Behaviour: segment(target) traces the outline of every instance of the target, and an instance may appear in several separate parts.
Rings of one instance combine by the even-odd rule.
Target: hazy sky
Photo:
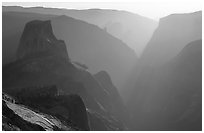
[[[49,7],[61,8],[76,9],[85,9],[94,8],[109,9],[113,9],[124,10],[136,13],[143,16],[158,20],[161,17],[163,17],[173,13],[185,13],[192,12],[200,10],[202,10],[202,4],[201,0],[125,0],[117,1],[113,0],[112,2],[100,2],[96,0],[95,1],[97,2],[90,2],[94,0],[89,0],[89,2],[84,2],[79,0],[74,0],[77,2],[55,2],[51,1],[47,2],[38,2],[38,0],[34,0],[37,2],[26,2],[28,3],[22,2],[11,2],[13,3],[3,2],[4,7],[5,6],[11,6],[18,5],[26,7],[38,6]]]

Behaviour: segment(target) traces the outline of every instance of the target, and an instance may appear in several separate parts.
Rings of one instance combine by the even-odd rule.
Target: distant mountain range
[[[16,59],[16,53],[18,45],[24,24],[31,20],[36,19],[44,20],[51,19],[52,27],[53,25],[53,30],[57,38],[64,40],[68,48],[68,52],[70,57],[73,61],[79,62],[86,65],[91,73],[96,73],[102,70],[107,71],[110,75],[114,83],[121,91],[121,87],[126,79],[130,71],[134,66],[137,60],[137,57],[134,51],[121,41],[94,25],[78,20],[65,16],[54,16],[30,13],[12,12],[3,12],[3,31],[4,33],[2,38],[3,40],[3,65]],[[15,24],[9,23],[15,21]],[[9,29],[12,28],[12,30]],[[9,38],[12,37],[12,39]]]
[[[167,63],[177,56],[186,45],[191,42],[197,40],[202,39],[202,13],[203,12],[199,11],[198,12],[182,14],[173,14],[166,17],[160,19],[159,24],[147,45],[142,55],[139,59],[129,78],[126,83],[125,82],[124,88],[129,88],[127,89],[134,90],[135,88],[135,82],[139,76],[142,70],[144,72],[147,67],[152,68],[152,67],[156,68],[166,64]],[[131,92],[133,91],[122,91],[126,100],[129,98],[129,94],[133,93]]]
[[[135,126],[135,130],[202,130],[201,110],[202,106],[201,94],[202,88],[202,39],[202,31],[201,16],[202,12],[195,12],[195,13],[171,15],[161,19],[159,25],[148,44],[142,56],[139,60],[137,66],[132,73],[126,87],[131,90],[126,95],[128,107],[132,113],[133,121],[137,126]]]
[[[202,56],[202,40],[198,40],[190,43],[183,49],[179,55],[178,55],[168,63],[161,67],[155,68],[145,68],[141,73],[138,79],[135,84],[135,90],[131,94],[131,99],[128,104],[131,109],[134,113],[134,123],[139,126],[134,129],[141,130],[202,130],[202,115],[201,111],[202,105]]]
[[[182,14],[173,14],[166,17],[160,19],[158,28],[155,31],[152,37],[144,51],[141,58],[144,64],[148,65],[153,66],[161,65],[166,63],[174,57],[179,54],[179,53],[189,42],[197,40],[202,38],[202,12],[200,11],[198,12]]]
[[[49,8],[37,7],[30,8],[16,7],[6,7],[2,6],[2,61],[3,65],[2,74],[3,106],[3,130],[95,130],[99,131],[118,130],[159,131],[163,130],[172,131],[198,131],[202,130],[202,11],[182,14],[173,14],[160,19],[159,23],[147,18],[131,13],[124,11],[95,9],[83,10],[73,10]],[[33,114],[33,118],[38,118],[41,124],[25,116],[17,110],[24,112],[27,110],[26,114]],[[44,118],[46,115],[48,118],[46,123]]]
[[[3,12],[25,12],[34,13],[45,14],[60,15],[64,15],[90,23],[96,25],[101,28],[108,32],[108,33],[121,40],[134,50],[136,52],[137,56],[140,56],[158,24],[157,22],[151,19],[130,12],[117,10],[94,9],[84,10],[63,9],[39,7],[25,8],[17,6],[6,7],[2,7]]]

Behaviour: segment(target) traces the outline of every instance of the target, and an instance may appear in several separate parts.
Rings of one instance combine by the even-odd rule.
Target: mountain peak
[[[95,77],[98,79],[103,80],[106,84],[113,85],[114,86],[111,79],[110,75],[108,74],[109,73],[103,70],[95,74]]]
[[[175,25],[175,24],[180,22],[182,23],[186,21],[186,22],[191,21],[201,21],[202,19],[202,11],[195,11],[197,12],[187,13],[179,13],[171,14],[165,17],[161,18],[159,23],[161,24],[162,23],[166,23],[164,24],[169,23],[171,23],[169,24]]]
[[[20,41],[22,43],[26,43],[23,41],[27,41],[27,39],[31,39],[32,38],[33,39],[29,41],[33,41],[38,38],[38,39],[42,39],[42,40],[46,38],[47,39],[57,40],[53,34],[51,23],[51,21],[49,20],[45,21],[35,20],[33,21],[31,21],[26,24]],[[38,42],[36,43],[41,43],[39,42]],[[30,36],[31,38],[29,38]]]
[[[50,20],[43,21],[39,20],[35,20],[28,22],[25,26],[23,33],[20,40],[19,47],[17,53],[17,57],[19,58],[23,58],[25,57],[38,55],[41,53],[45,53],[49,55],[51,54],[57,55],[55,54],[59,55],[59,54],[66,58],[68,57],[67,51],[66,48],[64,41],[58,40],[57,39],[53,33],[51,22]]]

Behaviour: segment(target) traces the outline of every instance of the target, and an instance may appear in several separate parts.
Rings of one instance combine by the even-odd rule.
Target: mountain
[[[170,60],[178,54],[186,45],[192,41],[197,40],[202,38],[202,11],[198,11],[198,12],[182,14],[173,14],[166,17],[160,19],[159,24],[159,25],[155,31],[151,39],[147,45],[141,58],[141,62],[144,64],[151,66],[158,66],[164,64]]]
[[[35,55],[40,53],[45,54],[59,54],[65,58],[69,57],[68,56],[65,43],[62,41],[57,40],[52,31],[51,21],[47,21],[43,22],[43,21],[36,20],[26,24],[25,29],[21,37],[19,45],[17,52],[17,57],[18,59],[30,56],[35,56]]]
[[[11,11],[16,12],[27,12],[34,13],[47,14],[60,15],[64,15],[69,16],[76,19],[82,20],[91,24],[92,24],[96,25],[115,37],[121,40],[134,50],[137,54],[139,56],[141,55],[147,43],[150,39],[158,23],[155,21],[150,19],[130,12],[117,10],[99,9],[78,10],[66,9],[48,8],[40,7],[22,8],[24,7],[13,6],[9,7],[3,6],[2,8],[3,12],[7,12]]]
[[[59,131],[76,130],[89,130],[88,121],[86,111],[86,109],[82,100],[79,96],[74,95],[58,96],[56,94],[56,89],[52,87],[48,88],[40,88],[41,90],[36,91],[36,90],[25,88],[27,89],[20,90],[23,92],[19,92],[18,99],[12,97],[5,93],[3,93],[2,107],[3,111],[2,113],[3,117],[3,130],[7,131],[10,130],[15,130],[28,131],[26,130],[35,131],[40,131],[38,130],[47,131],[54,131],[61,130]],[[52,98],[58,99],[52,104],[54,104],[59,107],[61,107],[60,110],[56,111],[51,115],[50,111],[54,112],[54,108],[49,108],[49,110],[44,108],[44,110],[46,110],[46,113],[41,113],[45,111],[39,111],[40,108],[33,108],[35,103],[38,107],[45,103],[45,101],[47,102]],[[62,115],[60,111],[62,108],[68,112],[69,112],[67,118],[68,116],[70,120],[73,120],[68,123],[64,122],[61,118],[62,117],[56,118],[60,115]],[[62,104],[64,99],[65,100],[66,100],[65,104]],[[83,120],[83,118],[84,117],[87,119]],[[36,103],[37,100],[40,103]],[[22,91],[27,91],[26,93]],[[59,115],[56,117],[57,113]],[[74,119],[74,116],[78,116],[76,117]],[[24,94],[28,94],[29,95],[24,95]],[[73,124],[76,123],[76,125]],[[40,95],[38,94],[41,93]]]
[[[16,13],[8,12],[6,13],[2,13],[2,60],[3,58],[2,63],[4,65],[11,62],[15,61],[17,57],[16,58],[16,54],[18,47],[18,43],[20,40],[21,35],[24,27],[27,22],[34,19],[41,20],[46,20],[51,18],[55,16],[54,15],[50,15],[32,14],[32,15],[28,13]],[[15,21],[15,24],[12,23]]]
[[[129,115],[124,113],[125,108],[121,109],[120,116],[115,112],[112,111],[111,108],[120,108],[119,105],[114,105],[117,101],[110,96],[107,91],[86,68],[86,69],[77,63],[72,62],[66,50],[66,45],[63,41],[56,39],[56,38],[52,30],[51,21],[34,20],[27,23],[24,29],[19,43],[19,47],[17,53],[18,57],[16,61],[3,66],[2,75],[2,85],[3,91],[13,96],[19,96],[19,99],[25,99],[23,104],[33,107],[47,113],[51,113],[67,123],[71,120],[74,120],[77,127],[81,127],[79,123],[87,120],[83,117],[77,118],[84,113],[74,101],[74,104],[68,102],[73,100],[66,96],[74,93],[82,98],[86,108],[85,114],[87,113],[89,117],[88,118],[89,123],[91,123],[90,130],[101,130],[97,127],[95,125],[99,123],[103,123],[103,130],[127,130],[126,123],[127,119],[122,116]],[[48,89],[46,92],[46,88],[53,85],[56,86],[53,92]],[[80,130],[86,130],[89,128],[80,128]]]
[[[141,72],[139,77],[135,84],[135,89],[131,96],[129,103],[133,116],[133,120],[136,125],[135,130],[198,130],[202,130],[202,66],[202,40],[196,40],[186,45],[179,54],[164,65],[156,68],[146,68]]]
[[[129,123],[130,124],[128,120],[130,119],[129,112],[127,112],[126,108],[127,108],[123,102],[122,98],[117,89],[112,82],[111,78],[107,72],[105,71],[101,71],[99,72],[94,75],[95,79],[99,82],[100,86],[102,86],[111,98],[112,105],[117,105],[115,106],[111,106],[110,109],[112,113],[117,114],[117,116],[126,121],[126,123]],[[126,114],[122,116],[121,113],[122,112],[123,112],[122,114]]]
[[[49,16],[45,16],[45,18],[50,18],[53,29],[53,31],[57,38],[64,40],[66,44],[69,44],[69,49],[67,49],[69,54],[70,59],[74,61],[79,62],[86,65],[91,73],[96,73],[102,70],[106,70],[110,75],[114,83],[119,90],[121,90],[123,83],[128,75],[129,71],[133,68],[137,60],[137,57],[134,51],[121,41],[94,25],[88,24],[88,23],[65,16],[55,16],[57,17]],[[29,18],[25,17],[24,19],[24,13],[10,12],[3,12],[3,27],[5,27],[3,31],[3,51],[9,51],[2,54],[5,61],[4,54],[9,54],[11,56],[16,54],[18,46],[16,42],[20,40],[19,34],[22,33],[22,29],[18,28],[23,26],[21,25],[31,20],[33,20],[32,16],[42,16],[41,14],[25,13],[30,16]],[[12,25],[16,25],[10,31],[8,27]],[[10,23],[6,23],[9,21],[16,21],[16,24]],[[13,39],[9,39],[11,36]],[[12,47],[10,51],[10,46]],[[3,65],[5,62],[3,60]]]
[[[129,96],[135,88],[135,81],[139,78],[141,71],[147,71],[151,69],[157,68],[167,63],[172,59],[177,56],[182,49],[189,43],[191,42],[202,38],[202,12],[200,11],[198,12],[182,14],[173,14],[166,17],[160,19],[159,24],[155,31],[154,32],[143,53],[139,59],[138,59],[137,63],[124,84],[123,88],[128,88],[120,93],[123,94],[124,100],[128,101],[130,97]]]

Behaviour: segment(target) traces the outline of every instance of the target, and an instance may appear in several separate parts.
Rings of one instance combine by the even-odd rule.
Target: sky
[[[50,7],[57,8],[78,9],[88,9],[93,8],[108,9],[112,9],[123,10],[135,13],[155,20],[159,20],[159,18],[164,17],[170,14],[179,13],[187,13],[202,10],[202,0],[116,0],[112,0],[102,2],[97,0],[88,0],[90,1],[86,2],[83,0],[67,1],[69,0],[57,2],[53,0],[54,1],[45,2],[41,2],[38,0],[34,0],[37,2],[29,2],[31,1],[25,2],[20,2],[16,1],[14,2],[10,2],[7,0],[8,2],[3,2],[2,5],[7,6],[14,6],[19,5],[17,6],[32,7],[37,6]]]

